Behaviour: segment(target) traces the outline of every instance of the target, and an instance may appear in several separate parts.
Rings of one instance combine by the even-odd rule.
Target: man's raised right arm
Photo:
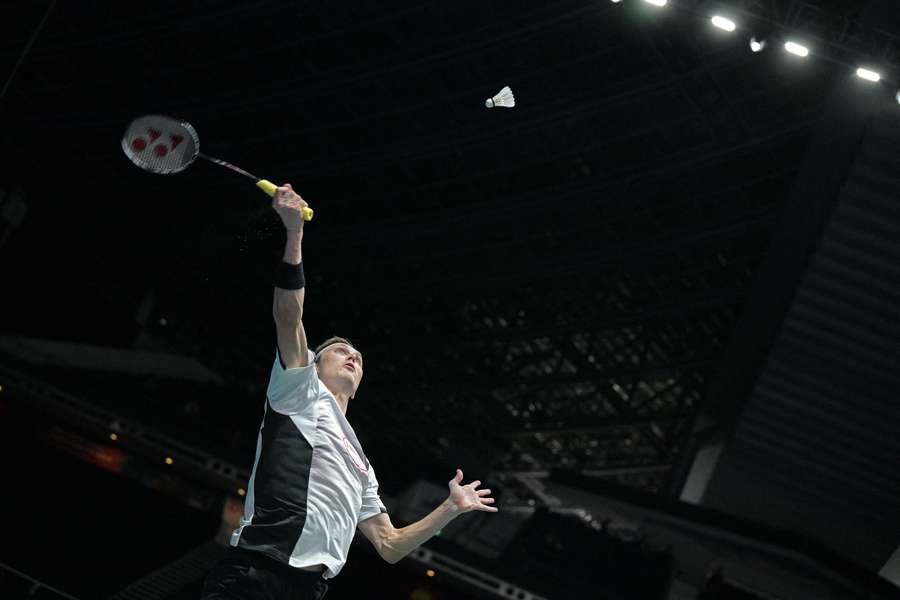
[[[286,229],[286,242],[282,262],[278,267],[273,302],[273,315],[275,323],[279,353],[284,369],[309,366],[307,341],[302,322],[303,305],[305,293],[305,284],[302,268],[302,256],[303,220],[300,210],[308,204],[287,184],[277,188],[273,200],[273,207],[281,219]]]

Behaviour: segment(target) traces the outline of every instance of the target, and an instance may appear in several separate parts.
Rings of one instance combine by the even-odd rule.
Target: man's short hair
[[[316,348],[314,352],[317,357],[325,348],[333,344],[338,343],[343,343],[348,345],[355,349],[357,348],[351,341],[346,338],[337,336],[333,336],[320,343]]]

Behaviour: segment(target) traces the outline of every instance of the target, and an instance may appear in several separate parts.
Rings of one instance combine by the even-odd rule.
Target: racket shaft
[[[199,157],[219,165],[223,166],[252,179],[259,182],[259,178],[252,174],[232,164],[220,159],[206,155],[202,153],[198,153],[198,157]]]
[[[206,155],[202,153],[197,153],[199,157],[214,163],[225,167],[231,170],[254,180],[259,188],[266,193],[269,197],[273,197],[278,186],[267,180],[261,179],[250,173],[232,164],[220,159]],[[302,216],[305,221],[311,221],[313,217],[313,210],[308,207],[304,207],[301,211]]]

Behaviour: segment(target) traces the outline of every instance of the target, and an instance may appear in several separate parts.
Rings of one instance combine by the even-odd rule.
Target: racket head
[[[129,124],[124,133],[121,144],[125,155],[137,166],[147,171],[160,174],[170,174],[183,171],[195,160],[199,152],[199,138],[194,128],[188,123],[179,119],[163,115],[146,115],[136,119]]]

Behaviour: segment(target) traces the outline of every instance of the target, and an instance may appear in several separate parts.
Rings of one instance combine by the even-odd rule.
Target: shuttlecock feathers
[[[500,107],[504,107],[511,108],[515,106],[515,99],[512,91],[509,86],[504,86],[496,95],[491,98],[488,98],[485,103],[487,108]]]

